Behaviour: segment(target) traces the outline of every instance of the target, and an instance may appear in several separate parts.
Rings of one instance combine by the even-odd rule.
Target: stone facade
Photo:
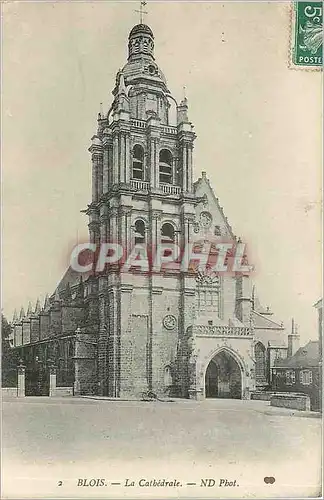
[[[256,370],[262,374],[260,386],[269,384],[271,340],[284,337],[284,329],[280,324],[265,320],[265,314],[255,306],[251,280],[247,274],[237,273],[207,275],[198,268],[184,270],[170,267],[159,273],[131,268],[126,273],[113,264],[100,273],[80,275],[70,268],[44,307],[14,320],[13,347],[20,350],[28,373],[47,374],[50,365],[55,364],[60,387],[73,385],[75,394],[95,394],[123,398],[140,397],[147,393],[198,398],[209,396],[247,398],[256,386]],[[89,148],[92,162],[92,201],[84,211],[89,219],[89,235],[91,244],[120,243],[128,256],[136,243],[145,243],[152,250],[165,241],[184,247],[192,242],[203,245],[205,241],[237,241],[205,174],[193,182],[193,147],[196,136],[188,116],[188,104],[185,98],[178,104],[168,90],[166,79],[155,61],[153,33],[148,26],[139,24],[130,31],[128,63],[118,72],[113,93],[113,102],[107,114],[99,114],[97,131]],[[176,111],[176,124],[170,124],[170,110],[173,105]]]

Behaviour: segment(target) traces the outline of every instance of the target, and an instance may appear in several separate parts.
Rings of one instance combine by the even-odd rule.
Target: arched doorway
[[[206,398],[227,398],[242,399],[242,372],[237,360],[229,352],[222,350],[214,356],[208,365],[205,376],[205,392]]]

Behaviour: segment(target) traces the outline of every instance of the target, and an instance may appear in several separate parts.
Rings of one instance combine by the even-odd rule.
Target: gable
[[[205,238],[210,237],[221,236],[233,239],[234,235],[221,206],[204,172],[203,171],[202,176],[194,184],[195,195],[199,198],[202,198],[206,199],[196,206],[196,228],[195,232]],[[220,230],[220,234],[218,234],[218,229]]]

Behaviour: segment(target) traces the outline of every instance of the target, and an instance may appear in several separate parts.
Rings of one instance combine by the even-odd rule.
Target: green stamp
[[[299,66],[314,67],[322,66],[323,25],[323,2],[303,1],[294,2],[294,34],[293,61],[294,64]]]

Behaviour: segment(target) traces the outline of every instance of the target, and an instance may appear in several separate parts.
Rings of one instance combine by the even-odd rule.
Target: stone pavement
[[[300,418],[302,411],[290,416],[283,408],[271,408],[266,401],[208,400],[200,402],[185,400],[170,402],[113,401],[85,398],[67,398],[28,397],[3,401],[3,458],[4,495],[21,498],[29,492],[32,497],[55,497],[118,498],[117,490],[81,489],[77,487],[78,478],[106,478],[107,485],[121,483],[127,478],[156,478],[177,476],[184,486],[191,481],[196,484],[203,478],[214,478],[215,483],[221,478],[236,479],[240,487],[234,490],[204,489],[204,497],[249,496],[310,496],[320,488],[321,423],[320,418]],[[129,490],[125,487],[119,495],[134,498],[135,490]],[[270,487],[263,479],[270,476],[276,478],[276,483]],[[191,495],[198,497],[203,493],[192,486]],[[173,496],[184,496],[186,489],[173,491]],[[160,496],[166,498],[166,491],[161,489]],[[58,488],[59,481],[63,482],[64,488]],[[151,490],[145,494],[153,497]]]

